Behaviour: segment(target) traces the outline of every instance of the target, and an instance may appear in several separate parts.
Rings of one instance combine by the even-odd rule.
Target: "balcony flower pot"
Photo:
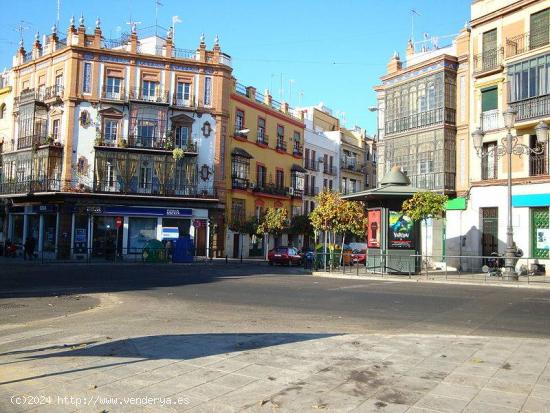
[[[174,148],[172,152],[173,158],[177,161],[182,158],[184,157],[184,153],[183,149],[179,148]]]

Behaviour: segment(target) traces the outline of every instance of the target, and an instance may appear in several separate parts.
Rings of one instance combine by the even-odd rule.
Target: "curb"
[[[419,278],[413,279],[396,277],[394,276],[386,276],[382,277],[378,276],[351,275],[337,274],[321,272],[312,272],[311,275],[316,277],[329,278],[351,279],[355,280],[370,281],[404,282],[409,283],[441,284],[471,286],[497,287],[508,288],[538,289],[545,290],[550,290],[550,282],[528,283],[524,282],[512,283],[509,284],[505,282],[487,282],[471,281],[449,280],[423,279]]]

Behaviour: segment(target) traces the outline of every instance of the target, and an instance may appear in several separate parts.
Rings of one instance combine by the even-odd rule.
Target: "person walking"
[[[31,261],[34,257],[34,254],[36,245],[36,241],[32,235],[29,239],[29,258]]]

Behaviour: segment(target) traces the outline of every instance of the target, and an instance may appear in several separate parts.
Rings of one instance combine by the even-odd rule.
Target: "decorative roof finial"
[[[24,48],[24,42],[22,38],[21,38],[19,42],[19,46],[21,49]]]
[[[34,41],[35,39],[35,43],[38,42],[39,42],[39,34],[38,30],[35,34]]]
[[[205,43],[205,36],[203,32],[200,37],[200,43],[203,44]]]
[[[73,16],[71,16],[70,21],[70,27],[74,27],[75,23],[75,17]]]
[[[55,23],[54,23],[51,28],[51,33],[53,34],[57,34],[57,27]]]
[[[399,53],[396,51],[394,51],[393,58],[395,59],[399,59],[400,57],[399,58]]]
[[[216,35],[214,41],[214,47],[219,47],[219,37],[220,36]]]
[[[84,26],[84,17],[82,13],[81,14],[81,15],[79,19],[79,22],[80,26]]]
[[[95,23],[96,27],[96,29],[99,29],[101,24],[101,21],[99,16],[98,16]]]

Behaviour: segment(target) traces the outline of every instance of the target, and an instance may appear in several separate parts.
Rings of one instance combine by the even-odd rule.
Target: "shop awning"
[[[291,168],[291,171],[299,172],[303,173],[307,172],[307,170],[299,165],[295,164],[293,164]]]
[[[550,193],[543,194],[536,194],[514,195],[512,197],[512,207],[533,207],[546,206],[550,206]]]
[[[459,198],[449,199],[446,204],[446,210],[466,210],[467,206],[467,202],[466,198],[462,197],[457,197]]]
[[[253,157],[253,156],[243,149],[239,148],[234,148],[231,154],[233,155],[231,156],[237,156],[244,157],[248,159],[252,159]]]

